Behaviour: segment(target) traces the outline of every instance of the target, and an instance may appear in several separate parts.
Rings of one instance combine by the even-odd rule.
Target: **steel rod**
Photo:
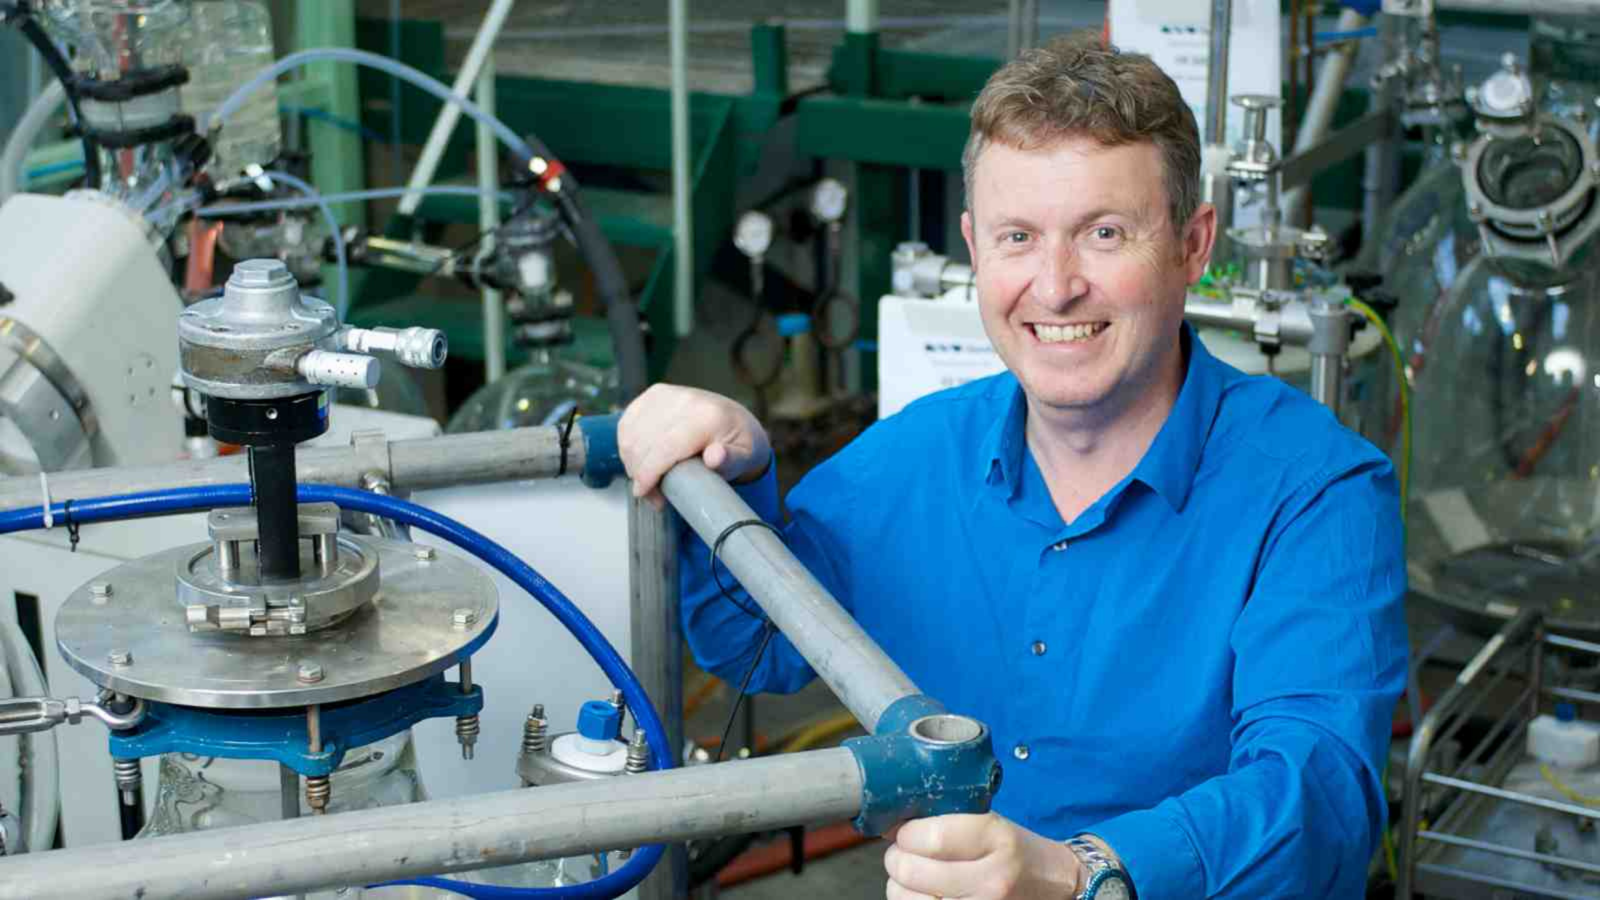
[[[720,547],[719,558],[868,732],[873,731],[882,713],[897,700],[920,692],[908,676],[871,639],[771,530],[760,527],[741,527],[727,535]],[[759,518],[722,478],[706,468],[699,459],[680,462],[663,479],[663,494],[710,547],[731,525]]]
[[[449,435],[387,442],[377,464],[353,447],[297,447],[296,456],[297,478],[300,482],[362,487],[362,479],[377,469],[399,491],[490,482],[552,477],[561,471],[560,427],[530,427],[511,430]],[[249,474],[244,458],[235,456],[175,462],[149,466],[103,468],[54,473],[49,476],[49,497],[54,502],[167,489],[249,482]],[[0,478],[0,510],[39,506],[43,499],[37,477]],[[572,429],[566,470],[569,475],[582,472],[586,447],[580,430]]]
[[[629,649],[631,666],[648,696],[652,698],[666,731],[668,746],[683,747],[682,684],[683,648],[679,612],[676,515],[669,510],[658,510],[650,502],[635,498],[629,500],[630,590],[631,604]],[[687,854],[682,844],[671,847],[655,871],[638,887],[639,900],[667,900],[688,894]]]
[[[1210,145],[1222,145],[1227,143],[1226,125],[1228,102],[1228,76],[1232,10],[1232,0],[1213,0],[1209,28],[1210,50],[1207,78],[1207,102],[1205,132],[1205,142]]]
[[[852,818],[860,809],[862,785],[858,762],[848,749],[833,748],[739,762],[516,790],[156,838],[135,842],[28,854],[0,864],[0,900],[93,900],[135,897],[183,897],[187,900],[226,900],[366,884],[398,878],[486,868],[636,846]]]
[[[1494,798],[1587,818],[1594,818],[1599,811],[1594,808],[1556,801],[1480,784],[1468,780],[1453,778],[1429,772],[1423,775],[1422,780],[1428,783],[1456,788]]]

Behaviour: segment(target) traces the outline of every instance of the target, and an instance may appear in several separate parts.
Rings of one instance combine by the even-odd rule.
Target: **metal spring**
[[[455,731],[463,752],[463,759],[473,759],[473,747],[477,741],[480,731],[479,715],[474,714],[457,717]]]
[[[331,784],[328,776],[308,776],[305,780],[307,805],[317,814],[325,813],[331,797]]]
[[[139,789],[142,783],[142,772],[139,759],[135,758],[129,759],[115,758],[113,762],[116,785],[125,792]]]
[[[548,728],[548,723],[544,716],[544,708],[542,704],[536,704],[524,723],[521,751],[522,755],[530,755],[542,752],[545,748]]]
[[[625,765],[625,773],[630,774],[641,774],[647,771],[649,758],[649,749],[645,733],[642,729],[636,729],[631,743],[628,749]]]

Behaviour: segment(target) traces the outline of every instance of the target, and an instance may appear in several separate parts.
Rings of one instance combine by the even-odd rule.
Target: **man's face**
[[[1080,410],[1108,420],[1135,406],[1175,368],[1186,287],[1202,275],[1211,244],[1215,212],[1204,206],[1178,236],[1170,225],[1161,151],[1148,142],[1106,148],[1087,137],[1071,137],[1029,152],[997,143],[988,144],[976,161],[970,210],[961,221],[975,269],[982,321],[994,347],[1033,403],[1063,410]]]

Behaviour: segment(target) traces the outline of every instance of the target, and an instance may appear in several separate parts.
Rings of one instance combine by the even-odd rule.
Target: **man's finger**
[[[906,822],[899,831],[896,842],[899,847],[918,856],[947,861],[977,860],[989,852],[996,827],[996,818],[993,814],[975,815],[968,814],[939,816]]]
[[[891,880],[886,883],[885,900],[943,900],[943,898],[917,892],[904,887]]]
[[[891,881],[913,891],[946,898],[975,896],[986,880],[987,864],[979,861],[944,861],[916,855],[905,850],[900,845],[893,845],[885,852],[884,867]]]

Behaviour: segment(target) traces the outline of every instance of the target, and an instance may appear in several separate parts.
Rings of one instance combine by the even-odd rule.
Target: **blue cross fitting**
[[[582,482],[589,487],[599,489],[607,488],[614,478],[625,474],[617,439],[617,426],[620,420],[620,413],[601,416],[587,416],[579,418],[577,423],[585,442],[585,460],[581,476]]]
[[[477,685],[465,692],[441,673],[415,683],[362,700],[323,706],[319,715],[324,747],[318,754],[308,751],[307,717],[303,707],[254,711],[243,714],[148,702],[146,716],[133,730],[110,733],[110,751],[114,758],[129,759],[168,753],[189,753],[197,756],[273,760],[307,777],[331,775],[350,749],[385,739],[427,719],[479,714],[483,705],[483,689]]]
[[[947,814],[987,812],[1001,779],[1001,768],[993,752],[991,736],[986,726],[975,719],[948,713],[941,704],[922,694],[899,699],[879,719],[875,735],[847,740],[843,745],[852,751],[861,770],[863,785],[861,811],[852,823],[864,835],[881,835],[899,821]]]

